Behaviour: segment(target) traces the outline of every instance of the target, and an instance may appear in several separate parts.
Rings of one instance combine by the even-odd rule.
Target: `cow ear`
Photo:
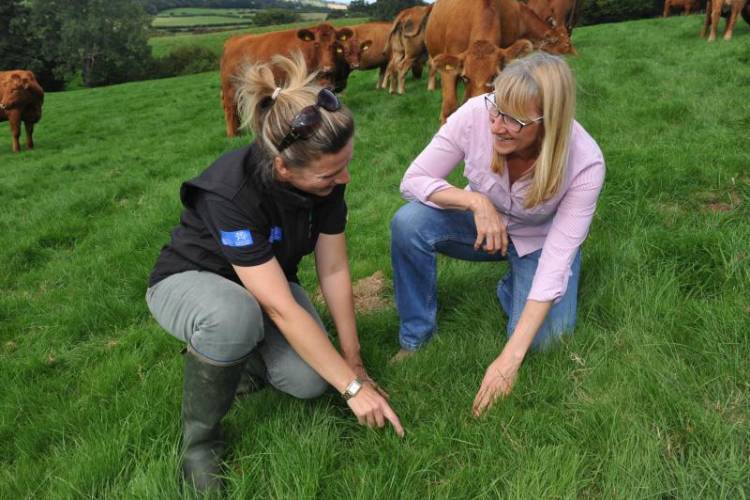
[[[369,50],[369,49],[373,42],[371,40],[367,40],[363,42],[362,42],[360,46],[360,50],[363,52]]]
[[[305,29],[301,29],[297,31],[297,37],[306,42],[309,42],[315,40],[315,36],[313,32],[309,30]]]
[[[526,55],[534,50],[533,44],[529,40],[525,39],[519,39],[510,46],[505,52],[505,57],[508,59],[514,59]]]
[[[338,40],[343,41],[345,41],[352,37],[353,37],[354,34],[352,30],[348,28],[343,28],[335,33]]]
[[[460,73],[462,69],[463,61],[463,57],[447,54],[440,54],[434,58],[432,63],[434,67],[440,71]]]

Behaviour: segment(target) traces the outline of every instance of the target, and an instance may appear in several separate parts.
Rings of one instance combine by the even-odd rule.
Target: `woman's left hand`
[[[355,373],[357,377],[361,382],[369,384],[380,394],[387,399],[389,399],[389,394],[376,383],[368,374],[360,357],[358,356],[345,356],[346,361]]]
[[[514,383],[517,377],[518,369],[520,365],[509,361],[500,356],[490,364],[486,371],[478,392],[473,403],[473,413],[475,417],[481,416],[498,398],[507,396],[511,391]]]

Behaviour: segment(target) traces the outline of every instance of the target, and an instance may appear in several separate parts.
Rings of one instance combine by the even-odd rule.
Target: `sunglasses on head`
[[[322,108],[330,112],[335,112],[341,108],[341,104],[337,96],[330,89],[324,88],[318,92],[316,104],[305,107],[296,114],[292,121],[290,131],[283,139],[277,148],[278,152],[282,151],[298,140],[305,140],[311,137],[322,121],[320,110]]]

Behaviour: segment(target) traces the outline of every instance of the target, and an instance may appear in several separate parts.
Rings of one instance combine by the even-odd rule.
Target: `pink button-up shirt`
[[[464,175],[468,181],[467,189],[486,194],[506,221],[508,234],[520,257],[541,249],[541,254],[528,299],[539,301],[559,301],[566,291],[572,263],[578,249],[587,236],[605,174],[603,155],[597,144],[578,122],[574,122],[570,138],[568,161],[560,190],[553,197],[530,209],[524,208],[524,199],[531,181],[527,177],[516,180],[511,188],[507,167],[500,176],[492,172],[493,141],[488,114],[482,96],[471,98],[448,118],[429,144],[407,169],[401,184],[401,193],[407,200],[418,200],[434,207],[438,207],[426,199],[434,193],[452,187],[444,178],[463,160],[465,164]]]

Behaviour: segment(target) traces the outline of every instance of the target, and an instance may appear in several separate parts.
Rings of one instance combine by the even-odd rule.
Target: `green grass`
[[[252,24],[252,19],[244,19],[236,17],[230,17],[214,15],[203,15],[201,16],[162,17],[156,17],[152,22],[152,27],[157,28],[174,28],[178,27],[182,28],[195,27],[197,28],[205,26],[227,25]]]
[[[317,21],[306,21],[298,23],[242,29],[201,34],[182,34],[152,37],[149,42],[152,48],[152,53],[157,57],[165,56],[175,48],[188,45],[192,45],[206,47],[217,54],[221,54],[225,40],[232,36],[253,33],[257,34],[290,29],[308,27],[317,23]],[[364,18],[351,18],[328,21],[333,25],[337,27],[353,25],[368,21]]]
[[[573,36],[581,55],[569,59],[578,78],[579,119],[600,144],[608,164],[607,181],[584,253],[577,334],[554,352],[528,358],[512,395],[479,420],[470,417],[470,406],[487,364],[503,348],[505,321],[493,290],[506,265],[439,261],[440,335],[417,356],[393,368],[385,362],[398,348],[396,311],[392,308],[358,318],[364,356],[374,377],[386,387],[407,431],[406,439],[360,427],[337,395],[301,403],[267,388],[235,405],[225,422],[232,445],[228,471],[231,498],[571,498],[747,498],[750,494],[750,285],[749,244],[750,159],[747,151],[750,105],[740,90],[750,86],[750,28],[741,20],[732,42],[708,44],[696,37],[703,19],[694,15],[581,28]],[[0,130],[0,380],[0,498],[176,498],[180,491],[178,471],[181,346],[151,319],[144,301],[148,272],[179,216],[178,187],[223,152],[245,145],[247,138],[225,139],[217,73],[47,95],[35,151],[13,156],[5,123]],[[351,211],[347,231],[354,279],[382,270],[390,277],[388,220],[402,203],[397,190],[403,171],[436,131],[440,95],[409,79],[403,98],[374,91],[375,73],[354,73],[343,98],[357,117],[356,147],[347,199]],[[301,276],[309,291],[316,286],[309,260]]]

